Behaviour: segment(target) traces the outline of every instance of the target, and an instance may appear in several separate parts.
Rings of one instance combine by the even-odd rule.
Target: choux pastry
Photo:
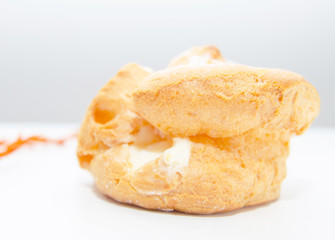
[[[156,72],[132,63],[125,66],[105,85],[93,100],[88,109],[79,133],[77,154],[81,167],[90,171],[100,192],[117,201],[147,208],[168,211],[176,210],[188,213],[205,214],[229,211],[243,207],[273,201],[279,197],[281,184],[286,174],[286,161],[289,151],[289,142],[292,135],[300,134],[306,130],[319,113],[320,102],[318,94],[314,87],[297,74],[283,70],[255,68],[234,63],[223,58],[218,49],[212,46],[196,47],[183,53],[171,61],[167,69]]]

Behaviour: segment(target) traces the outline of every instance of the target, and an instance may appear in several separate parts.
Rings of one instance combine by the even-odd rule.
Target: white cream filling
[[[132,166],[132,170],[134,171],[138,169],[147,163],[153,161],[157,159],[161,154],[160,152],[149,151],[142,148],[140,148],[136,146],[129,146],[129,159],[127,159],[131,162]]]
[[[164,162],[167,166],[166,171],[170,174],[177,172],[181,172],[183,168],[187,166],[189,161],[191,149],[191,143],[188,139],[178,138],[173,138],[173,145],[171,148],[171,143],[168,141],[163,141],[152,144],[145,147],[140,147],[136,145],[129,145],[129,157],[128,159],[132,165],[131,171],[135,171],[140,168],[147,163],[153,161],[162,156]]]
[[[147,146],[149,147],[140,147],[136,145],[129,145],[129,156],[128,160],[131,162],[132,166],[131,171],[135,171],[144,165],[149,162],[154,161],[162,155],[162,152],[170,147],[170,143],[167,141],[163,141]]]
[[[175,138],[173,139],[174,145],[170,148],[165,151],[163,155],[164,162],[169,166],[169,173],[178,172],[180,172],[183,168],[187,166],[189,161],[191,150],[191,142],[187,139],[179,138]]]

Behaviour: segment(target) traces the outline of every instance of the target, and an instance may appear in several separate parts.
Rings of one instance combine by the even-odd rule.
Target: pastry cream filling
[[[169,166],[169,171],[170,173],[175,172],[180,172],[183,168],[187,166],[189,161],[191,150],[191,143],[188,139],[184,138],[173,138],[173,147],[170,148],[165,151],[163,155],[163,159],[165,163]]]
[[[171,147],[171,141],[167,140],[154,143],[147,146],[143,147],[136,145],[129,145],[129,157],[128,159],[132,165],[131,171],[135,171],[140,168],[144,165],[149,162],[154,161],[158,158],[163,157],[164,163],[169,167],[165,168],[168,173],[179,172],[188,165],[191,149],[191,143],[188,139],[184,138],[173,138],[173,144]]]
[[[143,147],[136,145],[129,145],[129,157],[128,159],[132,165],[132,169],[131,170],[135,171],[144,165],[149,162],[154,161],[161,156],[164,151],[170,147],[171,143],[168,141],[163,141],[144,147]]]

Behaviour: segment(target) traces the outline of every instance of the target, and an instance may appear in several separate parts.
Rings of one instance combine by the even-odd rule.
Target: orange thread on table
[[[45,137],[39,136],[31,136],[27,138],[24,138],[18,137],[16,141],[12,143],[9,144],[7,141],[0,141],[0,145],[6,145],[4,146],[5,150],[1,152],[0,153],[0,157],[2,157],[10,154],[25,145],[31,145],[38,142],[43,143],[51,143],[55,144],[60,145],[64,144],[68,140],[77,136],[77,134],[73,134],[69,136],[61,139],[50,139]]]

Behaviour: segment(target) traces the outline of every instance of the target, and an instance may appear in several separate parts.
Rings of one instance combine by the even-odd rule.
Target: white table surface
[[[228,213],[200,216],[144,210],[136,207],[120,204],[101,195],[95,189],[92,178],[89,173],[79,167],[75,155],[76,141],[72,140],[63,146],[37,144],[37,145],[25,147],[6,157],[0,158],[0,239],[148,239],[286,239],[335,239],[334,229],[335,221],[335,128],[312,128],[305,135],[293,138],[291,145],[291,154],[287,162],[288,174],[283,183],[281,197],[276,202],[256,207],[250,207]],[[0,139],[14,139],[21,133],[23,137],[32,134],[42,134],[49,137],[58,137],[71,134],[77,129],[77,125],[61,124],[12,124],[0,123]]]

